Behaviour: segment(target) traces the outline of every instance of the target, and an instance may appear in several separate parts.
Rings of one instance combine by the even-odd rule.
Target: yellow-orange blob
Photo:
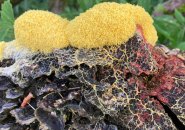
[[[31,10],[26,12],[16,19],[14,26],[15,32],[15,38],[18,44],[17,45],[21,47],[25,47],[30,49],[33,51],[38,51],[42,52],[47,53],[51,52],[53,49],[58,48],[63,48],[68,46],[69,44],[65,34],[65,29],[68,23],[69,22],[65,19],[64,19],[57,15],[47,11],[35,10]]]
[[[156,42],[158,38],[157,33],[153,25],[153,20],[152,18],[142,7],[129,4],[120,4],[112,2],[105,2],[100,4],[96,5],[92,8],[81,14],[69,23],[66,30],[66,33],[72,47],[73,46],[79,48],[94,48],[101,47],[107,45],[118,45],[125,42],[130,38],[133,36],[136,31],[136,26],[138,25],[141,27],[144,38],[147,42],[153,45],[155,45]]]
[[[68,25],[66,29],[66,33],[68,38],[70,42],[70,45],[79,48],[93,48],[102,47],[106,45],[118,45],[124,42],[125,42],[134,35],[136,28],[136,26],[133,17],[121,10],[121,8],[120,4],[106,2],[108,3],[99,4],[88,10],[84,13],[72,20]]]
[[[136,26],[137,25],[141,26],[144,37],[146,40],[146,42],[151,43],[149,44],[155,45],[156,42],[158,38],[156,30],[154,26],[153,25],[153,20],[152,18],[149,14],[149,13],[145,11],[142,7],[129,4],[121,4],[122,8],[122,10],[128,13],[129,13],[130,16],[133,16]]]

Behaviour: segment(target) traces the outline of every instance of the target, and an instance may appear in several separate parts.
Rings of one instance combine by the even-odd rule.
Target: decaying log
[[[174,130],[185,127],[185,108],[184,104],[185,98],[185,61],[184,53],[177,50],[169,50],[167,47],[160,45],[153,47],[143,42],[139,36],[133,36],[127,43],[117,46],[106,47],[97,49],[78,49],[71,47],[63,49],[57,49],[49,54],[36,53],[25,58],[19,59],[4,59],[0,64],[0,130],[8,129],[13,130],[17,129],[22,130],[31,130],[48,129],[52,130],[73,129],[82,130],[86,129],[99,130],[123,130],[132,129],[142,130],[146,129],[165,130]],[[21,107],[22,100],[30,93],[33,94],[27,105]]]

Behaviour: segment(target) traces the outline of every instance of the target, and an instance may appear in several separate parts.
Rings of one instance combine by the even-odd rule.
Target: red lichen
[[[149,83],[149,87],[152,87],[152,90],[151,90],[149,95],[154,96],[156,96],[158,99],[164,103],[168,103],[169,101],[170,100],[160,94],[164,91],[170,91],[174,86],[175,88],[175,82],[174,77],[176,77],[176,75],[185,75],[185,69],[183,68],[184,64],[182,60],[179,58],[173,55],[169,56],[166,58],[157,51],[155,49],[152,54],[157,63],[157,65],[159,69],[157,74],[153,76],[153,77]],[[150,84],[154,85],[155,86],[150,86]]]
[[[153,96],[157,97],[160,101],[166,104],[168,104],[170,99],[166,96],[163,93],[167,91],[170,91],[176,86],[174,77],[176,77],[179,75],[185,75],[185,72],[184,61],[176,56],[177,55],[164,55],[162,51],[155,48],[146,42],[142,30],[142,29],[138,24],[137,29],[138,27],[138,32],[142,38],[143,39],[143,43],[138,46],[140,47],[136,46],[140,49],[132,48],[132,52],[135,56],[130,58],[129,61],[129,71],[125,71],[126,73],[130,72],[132,76],[136,76],[138,78],[130,78],[128,81],[129,84],[136,83],[140,90],[144,90],[148,95],[149,96]],[[145,96],[142,96],[142,98],[147,98],[146,94]]]

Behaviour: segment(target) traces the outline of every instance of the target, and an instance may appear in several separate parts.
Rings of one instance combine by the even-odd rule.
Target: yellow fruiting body
[[[51,52],[53,49],[58,48],[63,48],[68,46],[69,44],[65,34],[65,29],[68,23],[68,20],[64,19],[57,15],[47,11],[35,10],[31,10],[26,12],[16,19],[14,26],[15,34],[15,38],[18,44],[17,45],[21,47],[25,47],[30,49],[35,52],[36,51],[47,53]]]
[[[148,25],[149,24],[145,24],[145,26],[142,26],[143,32],[143,34],[146,40],[146,42],[154,46],[156,43],[158,39],[157,32],[154,26],[150,24]]]
[[[153,25],[153,20],[151,16],[145,11],[142,7],[129,4],[121,4],[122,8],[122,10],[127,12],[128,13],[132,16],[133,16],[136,26],[137,25],[141,26],[143,33],[144,36],[147,42],[153,45],[155,45],[156,42],[158,38],[157,33],[154,26]]]
[[[149,44],[155,45],[157,38],[157,33],[153,25],[153,20],[151,17],[142,7],[129,4],[120,4],[112,2],[107,2],[96,5],[79,16],[69,22],[57,15],[47,11],[31,10],[26,12],[18,18],[15,22],[14,26],[15,32],[15,37],[17,42],[18,47],[26,47],[34,51],[40,51],[46,53],[50,52],[56,48],[63,48],[68,46],[70,41],[71,46],[79,48],[95,48],[102,47],[106,45],[118,45],[125,42],[130,38],[136,33],[136,28],[138,25],[141,27],[144,38]]]
[[[5,42],[0,42],[0,60],[4,59],[3,58],[4,49],[6,44]]]
[[[66,29],[66,33],[72,47],[73,46],[79,48],[93,48],[102,47],[106,45],[118,45],[126,41],[133,36],[136,30],[136,26],[132,17],[133,16],[129,16],[129,14],[124,12],[125,11],[121,11],[120,4],[114,3],[110,3],[106,2],[108,3],[99,4],[88,10],[84,13],[72,20],[68,25]]]
[[[142,7],[129,4],[120,4],[112,2],[104,2],[95,6],[84,13],[77,17],[68,24],[66,31],[67,36],[72,47],[73,46],[79,48],[92,48],[101,47],[107,45],[118,45],[125,42],[130,38],[133,36],[136,31],[136,26],[139,25],[142,29],[145,41],[153,45],[155,45],[156,42],[158,38],[157,33],[153,25],[153,20],[151,17]]]

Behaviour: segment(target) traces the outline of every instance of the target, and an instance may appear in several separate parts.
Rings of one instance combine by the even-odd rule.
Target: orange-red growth
[[[30,102],[32,98],[34,98],[33,94],[30,92],[24,99],[21,105],[22,109],[23,108]]]

